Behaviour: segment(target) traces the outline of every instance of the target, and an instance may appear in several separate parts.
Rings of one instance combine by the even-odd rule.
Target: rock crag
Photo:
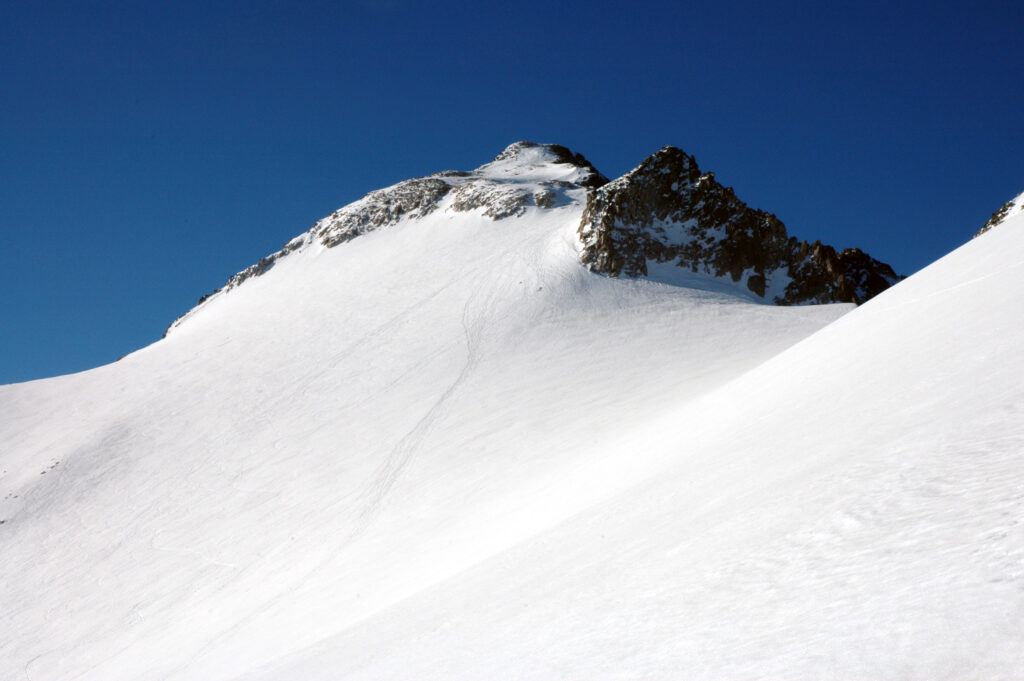
[[[694,158],[676,147],[667,146],[642,162],[637,168],[589,193],[578,232],[582,244],[581,261],[593,271],[612,276],[648,276],[650,262],[670,264],[693,271],[744,283],[753,294],[779,304],[846,302],[861,304],[901,279],[889,266],[854,248],[838,251],[817,241],[809,244],[788,235],[783,223],[773,214],[748,207],[732,190],[716,181],[714,173],[703,173]]]

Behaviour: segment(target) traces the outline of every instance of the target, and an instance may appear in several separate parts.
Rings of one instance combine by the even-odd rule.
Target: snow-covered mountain
[[[713,173],[702,173],[693,157],[674,147],[667,146],[612,183],[585,158],[560,145],[521,142],[510,145],[492,161],[472,171],[443,171],[427,177],[411,179],[374,192],[328,216],[277,251],[232,277],[223,288],[201,298],[199,304],[269,270],[283,257],[310,247],[335,247],[361,235],[408,220],[425,217],[438,210],[454,216],[473,211],[497,221],[522,217],[529,208],[554,209],[573,204],[584,205],[578,229],[580,261],[593,271],[615,276],[641,276],[671,283],[694,283],[693,273],[739,283],[739,290],[753,293],[759,299],[780,304],[847,302],[862,303],[901,279],[889,266],[852,247],[838,252],[817,240],[813,244],[788,236],[784,224],[772,214],[748,208],[731,189],[718,183]]]
[[[557,146],[518,144],[472,173],[441,173],[376,192],[324,219],[175,322],[164,339],[104,368],[0,389],[0,679],[209,679],[894,678],[1014,678],[1024,666],[1024,468],[1024,396],[1020,288],[1024,281],[1024,228],[995,229],[864,304],[773,306],[820,256],[795,244],[766,216],[724,199],[735,210],[716,226],[702,217],[721,194],[682,152],[666,149],[611,184],[583,158]],[[688,167],[664,201],[637,208],[633,199],[662,185],[643,171],[661,157]],[[823,291],[869,291],[834,250],[834,265],[816,270]],[[754,254],[750,234],[779,249],[781,260]],[[735,250],[740,269],[723,265],[715,248]],[[885,279],[883,265],[865,258],[862,265]],[[698,258],[683,246],[703,238]]]

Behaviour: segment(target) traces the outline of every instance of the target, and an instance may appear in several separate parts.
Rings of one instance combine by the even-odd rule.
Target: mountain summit
[[[490,162],[470,171],[444,171],[377,190],[327,216],[281,249],[234,276],[220,289],[200,299],[200,304],[270,270],[283,256],[314,246],[332,248],[364,234],[407,220],[417,220],[438,211],[452,215],[475,212],[496,221],[522,217],[527,211],[569,209],[579,213],[577,230],[579,259],[589,270],[613,277],[649,278],[666,283],[693,282],[694,274],[737,284],[738,291],[761,301],[783,305],[838,302],[863,303],[901,279],[889,266],[852,247],[839,251],[818,241],[810,243],[788,236],[784,224],[772,214],[749,208],[733,191],[717,182],[714,173],[703,173],[694,158],[672,145],[663,148],[621,177],[611,182],[583,156],[560,145],[520,141],[510,145]]]

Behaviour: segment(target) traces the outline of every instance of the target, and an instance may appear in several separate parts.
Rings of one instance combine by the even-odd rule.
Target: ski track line
[[[467,360],[457,377],[428,410],[416,425],[396,445],[391,454],[371,480],[371,492],[362,494],[360,498],[370,497],[363,509],[357,512],[355,528],[320,562],[295,579],[290,588],[284,588],[274,595],[253,607],[250,611],[199,648],[189,659],[168,672],[161,679],[169,681],[200,658],[217,643],[293,593],[363,534],[379,509],[387,493],[412,458],[416,446],[441,412],[444,406],[477,364],[477,344],[483,325],[484,319],[482,314],[473,326],[469,324],[468,319],[473,302],[479,294],[479,289],[474,289],[463,308],[462,322],[467,345]],[[433,294],[438,294],[455,283],[453,280]]]
[[[275,595],[261,603],[199,648],[188,660],[168,671],[161,678],[166,681],[172,679],[199,659],[219,642],[293,593],[361,536],[370,525],[396,482],[412,460],[424,437],[443,413],[446,405],[478,364],[480,342],[488,315],[495,311],[496,287],[491,287],[479,310],[474,313],[474,305],[482,290],[475,288],[464,304],[461,319],[466,345],[466,360],[458,375],[407,434],[402,437],[371,479],[370,486],[359,498],[364,504],[361,510],[356,511],[356,526],[326,558],[297,578],[290,588],[283,588]],[[479,273],[480,267],[462,277],[452,280],[349,344],[332,357],[335,362],[398,326],[414,312],[460,281]],[[236,578],[245,575],[250,566],[240,568],[213,560],[198,551],[187,549],[173,549],[157,546],[155,535],[151,540],[151,547],[156,550],[182,554],[192,554],[209,564],[236,569]],[[294,395],[320,376],[320,372],[311,370],[290,394]],[[130,648],[130,643],[105,660],[98,662],[74,678],[82,678],[108,660],[116,658]],[[539,280],[548,268],[542,268],[520,257]],[[59,651],[49,651],[26,663],[26,679],[29,665],[37,659]],[[353,495],[347,495],[331,506],[350,500]],[[513,253],[499,254],[490,260],[499,260]],[[286,396],[279,396],[275,401],[278,405],[286,400]],[[568,276],[559,272],[560,279],[569,280]],[[207,458],[208,463],[215,459],[212,452]]]
[[[466,360],[460,372],[449,386],[437,399],[412,429],[401,438],[373,478],[365,495],[365,506],[358,514],[356,527],[350,539],[359,537],[379,510],[385,497],[398,479],[413,457],[423,438],[443,411],[446,404],[478,363],[478,348],[482,325],[479,320],[471,327],[468,320],[473,301],[477,295],[475,291],[464,305],[462,316],[462,325],[466,342]]]
[[[368,500],[362,510],[357,512],[355,527],[328,556],[296,579],[290,589],[285,589],[258,605],[232,625],[206,643],[186,662],[173,669],[162,678],[168,681],[197,660],[218,642],[288,596],[334,559],[364,533],[381,507],[387,494],[412,459],[418,445],[442,412],[444,407],[479,362],[479,343],[488,313],[493,313],[496,290],[492,286],[485,300],[483,308],[470,323],[473,304],[480,294],[481,289],[475,287],[464,305],[461,319],[467,350],[467,359],[458,376],[438,398],[416,425],[396,444],[388,458],[371,479],[369,492],[365,492],[358,498]],[[482,266],[509,256],[512,252],[503,252],[459,279],[453,280],[433,293],[427,300],[431,299],[461,280],[487,270]],[[418,303],[399,314],[403,317],[422,304]],[[248,569],[244,567],[239,575]]]
[[[385,393],[389,392],[397,385],[403,382],[409,376],[417,372],[444,352],[440,348],[421,358],[421,359],[381,388],[381,392]],[[230,484],[233,490],[252,493],[258,492],[271,493],[277,490],[269,488],[252,488],[243,486],[236,481],[240,478],[244,478],[250,468],[256,468],[255,466],[251,466],[235,473]],[[361,397],[356,397],[349,401],[336,406],[335,410],[339,413],[356,406],[365,400]],[[334,508],[342,501],[346,501],[354,496],[357,492],[351,492],[323,508],[327,509]],[[300,452],[287,456],[276,458],[278,464],[300,457],[304,454]],[[331,423],[322,423],[307,431],[307,434],[317,432],[329,427]],[[272,445],[275,451],[280,451],[287,438],[278,438]],[[350,375],[350,377],[359,376],[372,370],[367,370]]]

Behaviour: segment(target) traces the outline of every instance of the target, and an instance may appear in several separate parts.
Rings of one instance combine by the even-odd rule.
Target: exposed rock
[[[839,270],[845,285],[853,286],[852,297],[849,293],[843,294],[844,298],[850,297],[854,303],[860,304],[882,292],[904,278],[896,273],[891,266],[875,259],[857,248],[848,248],[840,252],[838,257],[840,262]]]
[[[362,199],[333,213],[316,224],[312,230],[312,235],[327,247],[332,247],[368,232],[397,223],[400,219],[422,217],[434,211],[443,197],[451,191],[453,185],[437,176],[406,180],[388,188],[369,193]]]
[[[646,276],[649,262],[666,263],[738,282],[744,278],[747,289],[764,298],[772,288],[777,291],[771,301],[781,305],[814,302],[863,302],[900,279],[890,267],[853,248],[838,254],[834,249],[816,242],[811,245],[788,236],[784,225],[775,215],[751,208],[737,198],[733,190],[718,183],[712,173],[702,173],[693,157],[674,147],[664,147],[627,174],[589,193],[578,232],[582,244],[581,261],[592,270],[614,276]]]
[[[533,198],[536,205],[543,208],[549,208],[554,206],[556,202],[556,195],[551,189],[544,189],[534,194]]]
[[[468,182],[457,189],[453,195],[451,209],[457,212],[466,212],[483,207],[483,215],[496,220],[522,215],[525,211],[527,203],[532,197],[530,190],[511,184],[502,184],[482,179]]]
[[[1012,215],[1024,210],[1024,194],[1020,194],[1003,205],[993,213],[989,219],[974,236],[975,238],[1004,222],[1008,218]]]
[[[522,216],[529,205],[535,205],[541,208],[552,208],[558,204],[558,195],[554,188],[579,188],[580,185],[559,181],[542,182],[536,185],[540,189],[535,191],[530,185],[497,182],[486,179],[477,179],[466,183],[454,190],[449,210],[460,212],[482,209],[482,214],[494,220]]]

